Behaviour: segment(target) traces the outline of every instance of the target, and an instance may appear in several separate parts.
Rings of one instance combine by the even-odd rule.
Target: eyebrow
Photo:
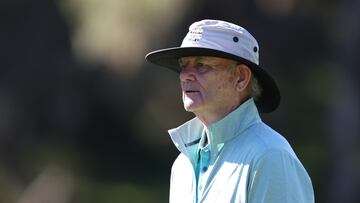
[[[214,61],[210,58],[212,57],[206,56],[185,56],[187,57],[182,57],[178,59],[179,64],[181,61],[182,63],[184,59],[186,60],[188,58],[195,58],[196,61],[203,60],[205,60]]]
[[[200,60],[200,62],[204,60],[207,60],[205,61],[213,66],[219,66],[219,63],[221,63],[217,61],[213,58],[208,56],[185,56],[187,57],[182,57],[178,59],[178,62],[180,66],[186,64],[190,57],[191,58],[195,60],[195,62],[199,62]]]

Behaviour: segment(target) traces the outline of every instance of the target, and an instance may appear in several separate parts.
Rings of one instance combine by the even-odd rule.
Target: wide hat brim
[[[259,111],[263,113],[269,113],[275,110],[279,106],[280,102],[280,92],[275,82],[269,74],[256,64],[239,56],[235,55],[225,52],[213,49],[197,47],[175,47],[171,48],[163,49],[151,52],[144,57],[150,62],[157,65],[165,67],[180,73],[181,70],[179,64],[178,60],[182,57],[191,56],[210,56],[231,59],[245,64],[250,68],[257,79],[262,89],[261,96],[255,100],[256,105]]]

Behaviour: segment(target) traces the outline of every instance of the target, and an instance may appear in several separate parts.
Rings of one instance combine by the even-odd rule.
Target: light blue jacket
[[[199,119],[195,118],[176,128],[168,131],[175,145],[181,153],[174,162],[171,173],[170,196],[170,203],[194,203],[199,202],[208,203],[314,203],[314,194],[310,178],[289,144],[281,135],[262,122],[253,99],[249,99],[238,108],[219,121],[209,126],[207,132],[211,149],[210,165],[207,171],[208,175],[203,185],[197,183],[194,168],[196,164],[198,146],[204,128]],[[197,187],[204,187],[202,194],[197,198]]]

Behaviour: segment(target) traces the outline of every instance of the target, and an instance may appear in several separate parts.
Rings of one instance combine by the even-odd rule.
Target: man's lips
[[[194,90],[186,90],[183,92],[188,93],[198,93],[200,91]]]

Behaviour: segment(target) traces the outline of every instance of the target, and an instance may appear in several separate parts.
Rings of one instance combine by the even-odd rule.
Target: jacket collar
[[[208,133],[209,142],[211,146],[212,159],[215,158],[224,144],[237,136],[240,136],[243,131],[253,124],[261,121],[258,111],[255,104],[254,100],[251,98],[245,102],[236,109],[217,122],[208,126],[207,134]],[[195,117],[195,118],[176,128],[172,129],[168,131],[170,135],[172,140],[179,151],[183,153],[190,158],[191,162],[193,158],[194,150],[196,150],[202,134],[204,133],[205,129],[203,125],[199,119]]]

